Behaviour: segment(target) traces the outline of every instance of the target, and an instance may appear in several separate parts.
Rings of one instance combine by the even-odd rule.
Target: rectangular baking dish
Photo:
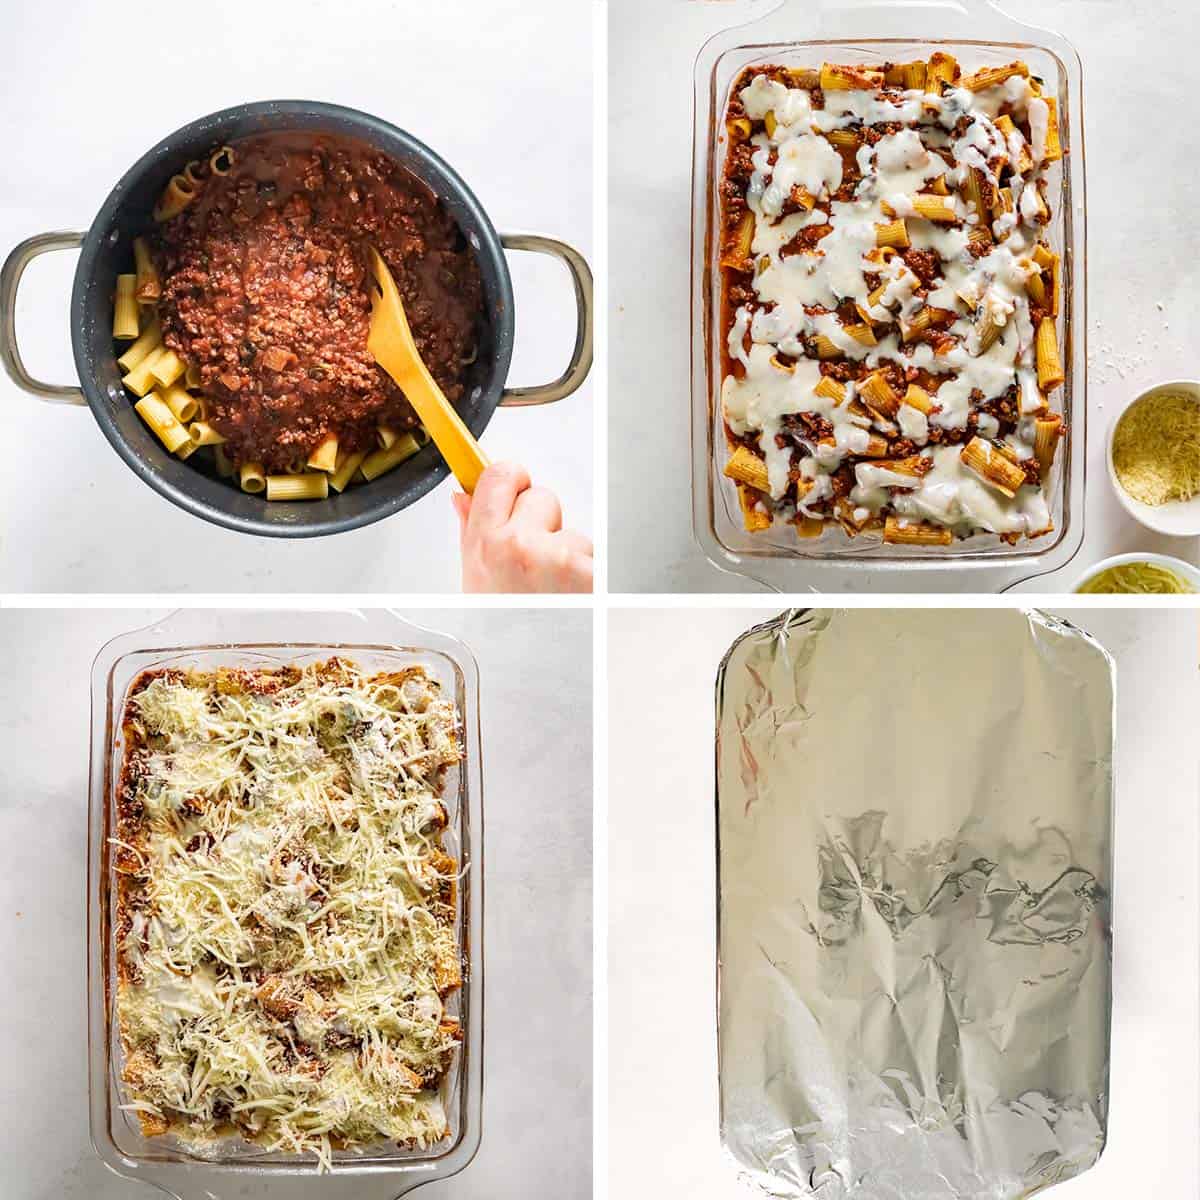
[[[1079,57],[1065,38],[1013,21],[988,0],[901,0],[897,3],[784,0],[773,13],[717,35],[703,47],[696,61],[693,160],[692,268],[692,477],[694,537],[715,565],[786,592],[822,568],[903,572],[990,568],[997,583],[1010,583],[1066,565],[1083,539],[1086,443],[1086,317],[1084,179],[1081,71]],[[822,63],[878,63],[926,57],[937,49],[955,55],[967,70],[1023,58],[1058,98],[1064,159],[1048,174],[1053,213],[1049,231],[1051,243],[1063,256],[1063,293],[1057,329],[1067,378],[1053,405],[1061,410],[1069,430],[1046,491],[1055,526],[1051,533],[1010,546],[994,535],[982,535],[943,547],[886,545],[878,533],[849,538],[838,528],[827,528],[821,539],[802,540],[788,527],[751,534],[744,529],[734,484],[722,475],[726,451],[721,409],[719,194],[726,152],[723,116],[732,86],[745,67],[761,62],[815,68]]]
[[[469,1163],[479,1145],[482,1097],[483,992],[482,961],[482,795],[477,668],[463,643],[403,621],[392,613],[212,612],[179,611],[158,624],[115,638],[102,649],[93,666],[89,822],[88,897],[89,927],[88,964],[90,1117],[92,1142],[105,1163],[120,1175],[149,1182],[184,1200],[240,1194],[245,1182],[276,1180],[281,1196],[334,1196],[349,1186],[357,1200],[391,1199],[425,1182],[455,1174]],[[115,898],[110,882],[109,838],[122,759],[121,713],[131,684],[145,670],[163,667],[273,667],[317,661],[337,654],[372,672],[421,664],[455,702],[462,721],[464,761],[447,773],[443,801],[450,815],[445,846],[462,864],[455,929],[463,952],[464,987],[447,1001],[447,1012],[462,1021],[463,1045],[441,1088],[451,1132],[446,1140],[425,1150],[384,1149],[361,1152],[335,1152],[333,1174],[319,1175],[314,1158],[230,1144],[204,1159],[169,1137],[145,1139],[134,1116],[123,1111],[122,1049],[116,1026],[113,917]]]

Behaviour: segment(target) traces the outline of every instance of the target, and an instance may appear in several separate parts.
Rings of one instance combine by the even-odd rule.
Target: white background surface
[[[418,1189],[420,1200],[489,1200],[518,1195],[541,1200],[583,1200],[591,1195],[591,836],[591,617],[587,612],[518,611],[405,611],[405,617],[463,639],[476,655],[480,673],[485,821],[485,1078],[482,1146],[474,1162],[455,1178]],[[6,849],[0,880],[0,961],[6,964],[0,1006],[0,1192],[4,1200],[152,1200],[162,1193],[114,1177],[100,1162],[88,1141],[85,990],[88,704],[91,662],[103,642],[162,614],[136,611],[0,611],[0,842]],[[270,1192],[255,1186],[222,1191],[219,1199],[287,1197],[286,1186]]]
[[[1111,492],[1104,466],[1104,435],[1123,402],[1157,381],[1200,377],[1196,348],[1200,338],[1194,237],[1189,230],[1200,138],[1190,101],[1200,78],[1194,47],[1200,21],[1192,0],[1002,0],[1013,18],[1055,30],[1073,42],[1083,62],[1088,214],[1089,350],[1086,538],[1073,563],[1020,589],[1068,592],[1085,566],[1111,554],[1152,549],[1196,562],[1200,541],[1153,535],[1126,515]],[[762,585],[721,573],[709,563],[692,539],[690,505],[690,260],[692,84],[695,55],[710,35],[771,9],[773,1],[610,0],[609,244],[610,248],[610,440],[622,450],[610,460],[610,589],[621,591],[763,591]],[[882,591],[905,588],[904,577],[815,570],[797,562],[794,589]],[[1126,80],[1144,62],[1155,62],[1155,72],[1139,76],[1139,102],[1132,105]],[[969,573],[931,590],[976,589],[978,577]],[[906,586],[929,590],[928,576],[916,574]],[[645,480],[659,480],[648,503]],[[1147,112],[1153,113],[1153,135],[1147,134]],[[1135,213],[1127,188],[1138,196]]]
[[[0,3],[0,43],[6,53],[0,77],[0,136],[6,166],[0,204],[0,257],[24,237],[51,229],[85,229],[121,174],[158,140],[196,117],[240,102],[281,98],[320,99],[362,109],[404,128],[442,154],[469,184],[499,231],[535,231],[564,238],[590,257],[592,224],[591,14],[587,5],[541,0],[209,0],[201,6],[132,0],[117,9],[85,0]],[[368,528],[309,542],[259,539],[218,529],[178,509],[140,482],[110,447],[87,410],[46,404],[20,391],[0,371],[0,432],[14,451],[0,481],[0,523],[8,526],[6,561],[0,560],[0,588],[12,591],[169,592],[443,592],[459,590],[457,531],[448,480],[410,509]],[[568,525],[591,534],[593,391],[587,386],[557,406],[497,412],[481,441],[492,460],[517,459],[562,499]],[[575,334],[573,291],[563,266],[538,254],[512,253],[517,343],[509,384],[548,383],[565,367]],[[68,338],[68,300],[77,254],[60,253],[38,260],[27,272],[18,309],[18,337],[32,374],[54,384],[77,382]]]
[[[713,779],[714,687],[718,663],[738,635],[775,613],[763,610],[616,611],[609,630],[609,1099],[610,1191],[613,1196],[685,1196],[692,1200],[727,1200],[759,1194],[738,1184],[718,1145],[715,1009],[715,911]],[[1183,1200],[1197,1195],[1198,930],[1196,718],[1200,708],[1196,612],[1092,609],[1061,612],[1095,637],[1116,658],[1118,703],[1115,842],[1114,1021],[1108,1150],[1090,1172],[1046,1194],[1064,1200],[1120,1200],[1153,1196]],[[631,705],[627,698],[643,691],[648,672],[655,678],[653,705]]]

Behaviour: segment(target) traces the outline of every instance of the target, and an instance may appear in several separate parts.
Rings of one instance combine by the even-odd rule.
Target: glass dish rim
[[[478,667],[470,649],[461,640],[423,627],[387,610],[310,610],[282,613],[221,610],[216,616],[243,622],[246,637],[178,637],[175,627],[195,618],[195,610],[176,610],[160,620],[110,639],[98,652],[92,665],[87,878],[88,941],[87,954],[89,1117],[91,1142],[101,1160],[118,1174],[168,1189],[192,1186],[214,1178],[324,1179],[332,1189],[338,1179],[385,1180],[390,1194],[458,1173],[474,1158],[481,1140],[484,1027],[483,932],[483,808]],[[466,753],[458,773],[458,817],[452,824],[466,868],[459,889],[459,916],[465,977],[460,997],[465,1035],[453,1069],[455,1096],[450,1138],[424,1151],[335,1156],[333,1173],[322,1175],[312,1155],[200,1157],[172,1144],[156,1154],[130,1154],[113,1138],[113,1070],[121,1051],[112,1036],[108,932],[109,877],[104,853],[113,774],[122,759],[115,726],[131,681],[159,661],[190,655],[230,657],[259,654],[276,663],[307,661],[334,654],[398,658],[406,662],[438,660],[455,684]],[[328,639],[259,637],[265,623],[280,619],[312,625],[321,634],[334,620],[359,619],[360,627],[334,630]],[[128,677],[117,683],[122,668]]]

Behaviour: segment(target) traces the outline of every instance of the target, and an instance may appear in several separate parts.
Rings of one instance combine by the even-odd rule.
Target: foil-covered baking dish
[[[1086,1171],[1103,1151],[1107,1128],[1110,1021],[1114,664],[1094,640],[1061,620],[1035,611],[861,610],[788,612],[738,638],[722,663],[717,680],[718,1012],[721,1138],[744,1177],[772,1196],[849,1200],[1003,1200],[1028,1196]]]

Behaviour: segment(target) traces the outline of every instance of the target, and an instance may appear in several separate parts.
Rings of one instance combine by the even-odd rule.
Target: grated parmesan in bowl
[[[1158,385],[1135,397],[1118,416],[1109,433],[1106,457],[1110,481],[1122,506],[1136,521],[1154,531],[1175,536],[1200,536],[1200,382],[1174,381]]]

